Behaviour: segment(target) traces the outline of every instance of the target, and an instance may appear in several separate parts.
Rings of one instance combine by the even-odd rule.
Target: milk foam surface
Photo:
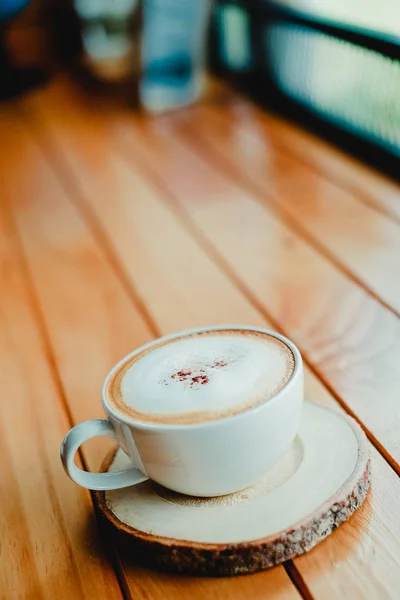
[[[216,418],[244,410],[269,398],[285,384],[293,373],[294,359],[290,349],[281,341],[265,334],[255,334],[232,331],[228,332],[211,332],[177,339],[155,348],[125,367],[112,393],[120,409],[131,414],[142,413],[146,420],[152,420],[152,416],[167,417],[196,415],[195,421],[202,421],[202,415]]]

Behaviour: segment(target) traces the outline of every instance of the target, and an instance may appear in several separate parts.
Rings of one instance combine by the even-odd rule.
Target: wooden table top
[[[84,97],[64,77],[18,103],[0,107],[0,349],[2,409],[0,423],[1,470],[0,483],[0,599],[113,599],[126,598],[210,600],[214,599],[399,599],[400,590],[400,186],[290,124],[262,112],[242,98],[224,89],[211,100],[185,111],[151,120],[130,111]],[[107,545],[96,525],[90,493],[73,484],[64,474],[59,459],[59,443],[73,423],[103,415],[100,400],[101,383],[109,369],[124,354],[153,337],[183,328],[224,322],[267,325],[288,335],[300,347],[306,362],[306,392],[309,399],[354,415],[371,439],[372,489],[363,508],[332,536],[308,554],[270,571],[231,579],[200,579],[160,574],[135,566],[118,548]],[[102,438],[84,445],[81,459],[86,468],[97,469],[109,445]]]

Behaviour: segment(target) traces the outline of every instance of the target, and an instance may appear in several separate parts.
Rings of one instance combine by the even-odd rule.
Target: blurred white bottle
[[[142,53],[142,75],[140,85],[140,99],[144,108],[151,112],[159,113],[193,103],[202,93],[204,86],[206,42],[211,0],[144,0],[143,5]]]
[[[105,81],[119,81],[133,72],[132,66],[139,53],[137,40],[132,34],[132,21],[139,6],[139,0],[89,0],[75,0],[75,7],[82,24],[82,41],[84,53],[84,62],[96,76]]]

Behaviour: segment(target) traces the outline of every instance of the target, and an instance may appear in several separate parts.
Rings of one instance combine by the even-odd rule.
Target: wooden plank
[[[0,352],[1,371],[0,386],[2,401],[0,425],[1,470],[0,485],[0,529],[1,549],[0,572],[0,597],[6,599],[23,598],[74,599],[95,597],[99,599],[122,598],[119,586],[111,566],[106,559],[96,530],[89,493],[73,485],[62,471],[59,456],[60,441],[70,425],[57,382],[47,359],[43,340],[36,324],[30,296],[26,286],[12,230],[4,206],[6,192],[1,184],[0,223]],[[8,176],[0,165],[0,184]],[[0,159],[4,154],[4,145]]]
[[[218,600],[222,599],[227,600],[300,600],[301,597],[294,586],[289,583],[288,577],[283,567],[277,567],[272,570],[251,575],[231,578],[200,578],[158,573],[126,563],[126,567],[129,580],[135,583],[136,598],[144,598],[151,600]]]
[[[88,232],[32,143],[14,123],[13,132],[8,131],[7,145],[19,152],[18,169],[24,168],[24,183],[14,187],[13,209],[40,301],[71,411],[80,419],[98,415],[101,410],[99,390],[106,371],[101,368],[110,358],[110,344],[115,350],[114,362],[126,352],[144,341],[140,337],[141,327],[134,306],[129,306],[122,289],[118,292],[113,282],[114,275],[107,272],[100,259]],[[95,168],[91,171],[84,161],[81,173],[87,183],[94,183],[94,194],[107,221],[113,209],[127,225],[120,227],[118,235],[110,236],[119,247],[121,243],[128,245],[127,263],[144,284],[140,290],[158,321],[162,321],[161,333],[202,322],[195,301],[205,307],[209,322],[219,322],[223,313],[228,314],[228,320],[235,320],[234,314],[246,311],[250,321],[259,323],[263,320],[254,309],[247,309],[247,301],[235,290],[219,271],[152,192],[136,187],[136,182],[119,175],[118,166],[114,171],[112,155],[98,153],[100,165],[107,163],[107,170]],[[154,599],[160,597],[186,598],[193,588],[193,597],[200,600],[216,596],[222,584],[211,579],[196,586],[182,578],[171,579],[169,585],[164,587],[164,577],[139,568],[124,560],[127,583],[134,598],[141,590],[151,588]],[[297,598],[298,594],[282,567],[261,575],[257,586],[259,597],[263,597],[264,589],[274,590],[274,597]],[[93,318],[96,290],[98,298],[108,298],[108,310]],[[214,303],[205,293],[211,289],[221,296],[221,303],[216,302],[218,313],[213,319]],[[237,587],[232,579],[223,584],[227,598],[234,597]],[[129,204],[135,199],[132,215],[119,213],[123,203]],[[97,447],[95,455],[88,453],[88,464],[96,463],[102,449]],[[189,280],[187,291],[179,282],[182,276]],[[37,189],[35,203],[30,197],[29,188]],[[81,297],[93,299],[86,308],[82,304]],[[10,150],[11,163],[16,164],[16,156]],[[176,264],[177,274],[167,277]],[[82,372],[91,373],[82,383]],[[121,202],[114,202],[116,188]],[[205,273],[206,280],[197,277],[197,273]],[[171,246],[166,254],[163,244]],[[72,348],[70,344],[71,337],[76,340]],[[76,364],[83,365],[77,374]],[[27,154],[21,158],[21,147]],[[85,271],[88,256],[92,257]],[[89,153],[92,146],[84,144]],[[121,172],[130,173],[125,166]],[[86,320],[92,321],[89,330]],[[239,589],[245,587],[244,580]],[[226,307],[231,300],[231,308]]]
[[[400,224],[366,204],[361,203],[358,197],[334,184],[277,147],[252,117],[252,112],[240,111],[241,119],[230,119],[209,107],[202,107],[190,113],[190,123],[196,130],[196,137],[207,136],[207,143],[234,162],[232,173],[243,180],[254,182],[262,192],[264,199],[281,211],[311,240],[331,258],[385,303],[400,313],[400,288],[392,283],[400,274],[397,258],[400,253]],[[356,226],[358,235],[353,235]]]
[[[73,108],[63,102],[61,98],[53,98],[47,103],[47,97],[41,97],[41,103],[47,115],[60,125],[60,144],[66,151],[65,155],[67,168],[81,191],[83,209],[87,216],[103,227],[110,242],[110,249],[118,254],[118,259],[159,327],[161,318],[165,333],[189,327],[226,322],[234,322],[237,315],[247,309],[249,324],[260,324],[262,318],[256,309],[248,311],[248,303],[241,293],[235,290],[210,257],[201,251],[198,244],[180,223],[153,187],[149,186],[138,171],[133,172],[121,158],[106,147],[99,128],[101,122],[94,120],[90,114],[74,115]],[[199,305],[203,306],[208,319],[203,319],[198,309]],[[170,310],[180,303],[180,310]],[[42,137],[42,133],[38,128],[37,135]],[[198,273],[204,273],[205,281]],[[53,156],[51,149],[48,156]]]
[[[149,123],[142,120],[124,121],[117,133],[123,134],[126,155],[142,164],[145,159],[173,200],[207,240],[217,251],[222,261],[246,286],[257,302],[289,336],[294,339],[317,370],[342,401],[354,412],[372,434],[390,462],[399,470],[400,449],[398,438],[397,403],[398,362],[400,355],[400,322],[396,316],[373,299],[359,286],[344,275],[256,200],[251,193],[220,173],[210,159],[207,163],[187,147],[181,133],[183,127],[180,118]],[[377,404],[377,396],[385,400]]]
[[[255,129],[262,132],[276,147],[293,156],[336,184],[354,193],[360,201],[367,203],[396,220],[400,222],[400,186],[398,182],[392,179],[344,152],[320,138],[285,120],[260,109],[250,102],[236,94],[227,92],[223,99],[224,109],[220,113],[222,119],[234,120],[238,124],[242,122],[245,129]]]
[[[139,312],[132,304],[117,277],[82,220],[69,202],[61,185],[36,146],[16,119],[10,117],[7,124],[2,124],[0,135],[7,147],[7,155],[2,155],[1,161],[11,206],[16,218],[25,246],[29,248],[29,266],[36,265],[35,284],[43,319],[52,337],[52,345],[74,422],[103,416],[100,399],[102,381],[112,366],[133,348],[151,339],[152,334]],[[84,454],[93,470],[98,468],[104,457],[104,442],[88,444]]]
[[[116,119],[122,119],[105,110],[96,117],[91,110],[77,104],[70,106],[63,89],[64,103],[61,97],[58,104],[53,96],[41,95],[40,102],[53,143],[36,127],[37,134],[53,158],[56,153],[60,161],[80,183],[85,190],[85,200],[104,229],[115,242],[115,250],[121,257],[130,256],[132,261],[127,266],[131,279],[143,296],[146,292],[146,301],[161,330],[170,330],[172,311],[182,315],[186,323],[188,296],[182,285],[175,290],[163,285],[161,303],[159,273],[168,268],[168,243],[179,245],[182,261],[186,265],[186,256],[195,257],[193,240],[185,235],[174,214],[162,207],[162,200],[167,198],[134,165],[130,170],[111,153],[108,145],[112,136],[106,133]],[[400,541],[396,511],[396,498],[400,490],[399,479],[376,451],[373,455],[374,479],[373,490],[364,513],[358,515],[318,548],[303,559],[301,573],[309,588],[316,591],[316,598],[339,598],[348,581],[355,598],[377,598],[377,591],[385,591],[381,597],[395,598],[400,582],[400,572],[397,566]],[[138,574],[149,579],[136,580],[136,585],[145,585],[153,597],[178,597],[182,589],[180,579],[156,576],[132,567],[132,578]],[[190,280],[189,285],[206,287],[211,295],[222,294],[228,309],[236,293],[233,285],[214,288],[215,279],[209,274],[209,262],[203,258],[195,264],[196,281]],[[193,322],[227,322],[226,310],[220,302],[203,302],[203,295],[190,297]],[[201,201],[209,206],[221,200],[220,189],[214,180],[208,182],[192,171],[185,160],[181,165],[179,180],[192,180],[190,194],[194,194],[198,186],[209,185],[208,195],[203,193]],[[239,596],[248,597],[270,597],[271,590],[266,587],[268,572],[254,577],[226,582],[234,594],[243,580],[248,585]],[[308,395],[313,401],[334,403],[332,398],[307,368],[306,385]],[[194,583],[188,578],[186,589],[189,595],[203,594],[209,598],[221,590],[210,581]],[[229,319],[241,322],[251,322],[257,318],[248,302],[239,306],[235,300],[236,307],[228,315]],[[135,223],[135,232],[145,230],[153,243],[152,264],[148,258],[148,241],[139,235],[128,235],[123,232],[134,229],[128,223]],[[273,293],[273,285],[278,285],[281,299],[285,298],[285,292],[291,290],[272,278],[268,292]],[[121,128],[133,127],[139,139],[143,140],[138,127],[121,120]],[[140,253],[147,268],[139,269],[134,257]],[[153,147],[151,157],[156,167],[162,159]],[[106,206],[113,203],[115,216],[111,219]],[[369,581],[354,575],[358,573],[370,573]],[[111,179],[119,193],[117,197],[109,193],[112,188]],[[280,263],[282,272],[291,264],[288,260]],[[228,225],[222,220],[218,220],[220,232]],[[94,146],[98,154],[96,163],[91,158]],[[341,294],[343,286],[339,278],[337,294]],[[97,164],[108,165],[107,171],[97,168]],[[219,279],[225,281],[224,271],[219,271]],[[290,313],[288,304],[283,307],[285,314]],[[142,203],[149,204],[149,209],[144,212]],[[230,597],[226,586],[223,596]],[[198,206],[191,206],[194,212],[200,210]],[[384,497],[383,490],[389,493],[388,499]],[[142,141],[143,153],[147,143]],[[171,151],[175,156],[175,149],[171,145]],[[281,586],[274,579],[274,586]],[[269,256],[263,251],[261,257]],[[159,211],[163,218],[156,217]],[[348,543],[355,538],[356,543]]]
[[[296,560],[296,565],[315,598],[327,599],[332,598],[338,599],[347,598],[358,600],[381,598],[383,599],[396,598],[398,594],[398,584],[399,560],[397,547],[400,531],[400,520],[398,516],[398,488],[400,480],[375,449],[371,447],[372,473],[372,489],[365,504],[346,526],[337,531],[335,535],[340,536],[340,543],[331,544],[329,539],[322,543],[320,549],[316,549]],[[329,408],[337,409],[337,405],[327,390],[315,376],[308,376],[306,382],[308,397]],[[392,523],[395,529],[387,528],[388,523]],[[385,522],[379,517],[385,513]]]

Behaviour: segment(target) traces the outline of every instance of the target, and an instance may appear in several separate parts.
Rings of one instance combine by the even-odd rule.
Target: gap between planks
[[[390,196],[394,193],[400,197],[400,190],[398,182],[386,175],[376,171],[374,167],[362,162],[352,155],[348,155],[342,150],[331,145],[324,139],[309,131],[304,130],[296,121],[286,120],[282,116],[261,108],[255,104],[239,90],[232,89],[228,82],[223,85],[228,93],[227,103],[229,106],[250,109],[262,126],[272,132],[274,145],[288,154],[311,171],[328,180],[344,191],[349,192],[360,202],[400,224],[400,208],[386,207],[383,197],[386,193]],[[368,183],[379,190],[373,194],[366,190]],[[343,167],[343,160],[350,164],[350,168]],[[321,155],[315,158],[315,152]],[[311,155],[306,151],[311,148]],[[355,179],[361,182],[354,183]],[[389,202],[392,206],[395,202]]]
[[[200,129],[195,135],[190,135],[190,145],[194,146],[202,158],[207,155],[213,157],[227,175],[245,189],[249,190],[260,205],[265,207],[265,200],[271,211],[283,221],[291,230],[323,256],[341,272],[348,278],[361,287],[375,300],[385,308],[400,318],[400,311],[393,306],[375,291],[363,280],[338,258],[314,236],[307,231],[290,213],[288,209],[283,205],[279,204],[274,198],[274,194],[265,192],[262,188],[251,176],[247,176],[243,171],[234,168],[233,162],[225,156],[211,144],[208,141]],[[193,134],[193,127],[190,123],[187,127]],[[187,134],[181,131],[182,137],[187,138]],[[400,225],[400,220],[393,219],[396,223]],[[379,211],[386,217],[390,217],[385,213]],[[347,192],[349,190],[339,186]],[[358,196],[353,196],[358,200]],[[178,142],[181,143],[178,137]]]

